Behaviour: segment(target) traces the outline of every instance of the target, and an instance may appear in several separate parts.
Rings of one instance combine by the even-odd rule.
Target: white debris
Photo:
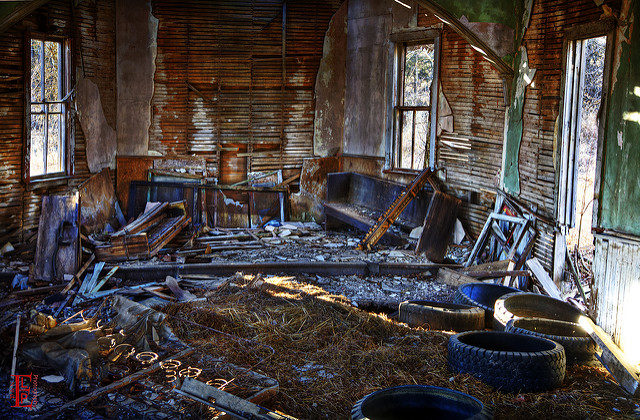
[[[459,219],[456,219],[456,221],[454,227],[453,239],[453,243],[457,245],[461,244],[461,243],[466,235],[463,227],[462,224]]]
[[[285,230],[280,231],[279,236],[280,237],[282,238],[291,235],[291,230],[287,229],[283,229]]]
[[[49,383],[58,383],[64,381],[64,377],[63,376],[53,375],[48,375],[41,378],[41,379]]]
[[[410,238],[417,239],[419,239],[420,238],[422,234],[423,228],[424,227],[420,226],[413,229],[410,234]]]

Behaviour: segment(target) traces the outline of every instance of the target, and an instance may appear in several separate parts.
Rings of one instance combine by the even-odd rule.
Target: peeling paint
[[[506,111],[505,120],[505,129],[503,159],[503,187],[509,192],[518,195],[520,191],[519,160],[520,146],[523,134],[523,117],[526,88],[533,80],[536,73],[536,69],[530,69],[526,49],[522,46],[514,61],[518,64],[514,78],[512,91],[511,103],[509,107]]]
[[[640,75],[637,70],[640,66],[640,32],[634,29],[635,17],[640,11],[640,0],[623,0],[618,37],[614,52],[613,82],[608,102],[607,126],[605,132],[603,168],[601,184],[602,189],[599,204],[599,223],[602,228],[633,235],[640,236],[640,160],[640,97],[636,95],[636,87],[640,87]]]

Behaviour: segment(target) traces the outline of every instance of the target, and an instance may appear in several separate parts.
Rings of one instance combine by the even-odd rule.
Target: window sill
[[[69,180],[73,177],[66,175],[62,175],[60,176],[49,177],[45,178],[33,179],[28,183],[27,188],[28,191],[35,191],[48,188],[60,186],[65,186],[69,184]]]

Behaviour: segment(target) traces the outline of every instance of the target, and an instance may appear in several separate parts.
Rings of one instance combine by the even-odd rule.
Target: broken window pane
[[[407,46],[405,50],[404,89],[404,106],[429,106],[431,85],[433,79],[434,63],[434,44],[423,44],[421,45]]]
[[[31,94],[31,102],[42,102],[42,56],[43,42],[39,40],[31,40],[31,82],[30,86]]]
[[[45,128],[45,116],[41,114],[39,115],[31,115],[31,136],[30,159],[30,176],[37,176],[45,174],[44,161]]]
[[[425,159],[427,153],[429,141],[429,111],[416,111],[414,147],[414,154],[412,166],[412,169],[419,170],[424,169]]]
[[[400,140],[401,144],[399,160],[399,167],[404,168],[410,169],[412,160],[412,135],[413,115],[413,111],[402,111],[403,118],[402,119],[401,136]]]
[[[62,148],[62,139],[61,114],[50,114],[48,117],[48,126],[47,155],[47,173],[52,173],[61,172],[62,170],[61,162]]]
[[[61,59],[61,44],[58,42],[47,41],[44,43],[45,47],[45,101],[56,101],[60,99],[61,85],[61,77],[60,73]]]

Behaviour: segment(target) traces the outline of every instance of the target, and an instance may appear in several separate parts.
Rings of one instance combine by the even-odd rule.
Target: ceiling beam
[[[20,5],[15,8],[12,12],[1,19],[0,24],[0,34],[3,33],[17,23],[32,13],[37,9],[47,3],[50,0],[33,0]]]
[[[513,68],[509,65],[499,56],[483,41],[472,31],[462,23],[448,11],[431,0],[415,0],[418,4],[426,9],[447,25],[462,37],[500,72],[502,76],[510,80],[513,76],[514,72]]]

